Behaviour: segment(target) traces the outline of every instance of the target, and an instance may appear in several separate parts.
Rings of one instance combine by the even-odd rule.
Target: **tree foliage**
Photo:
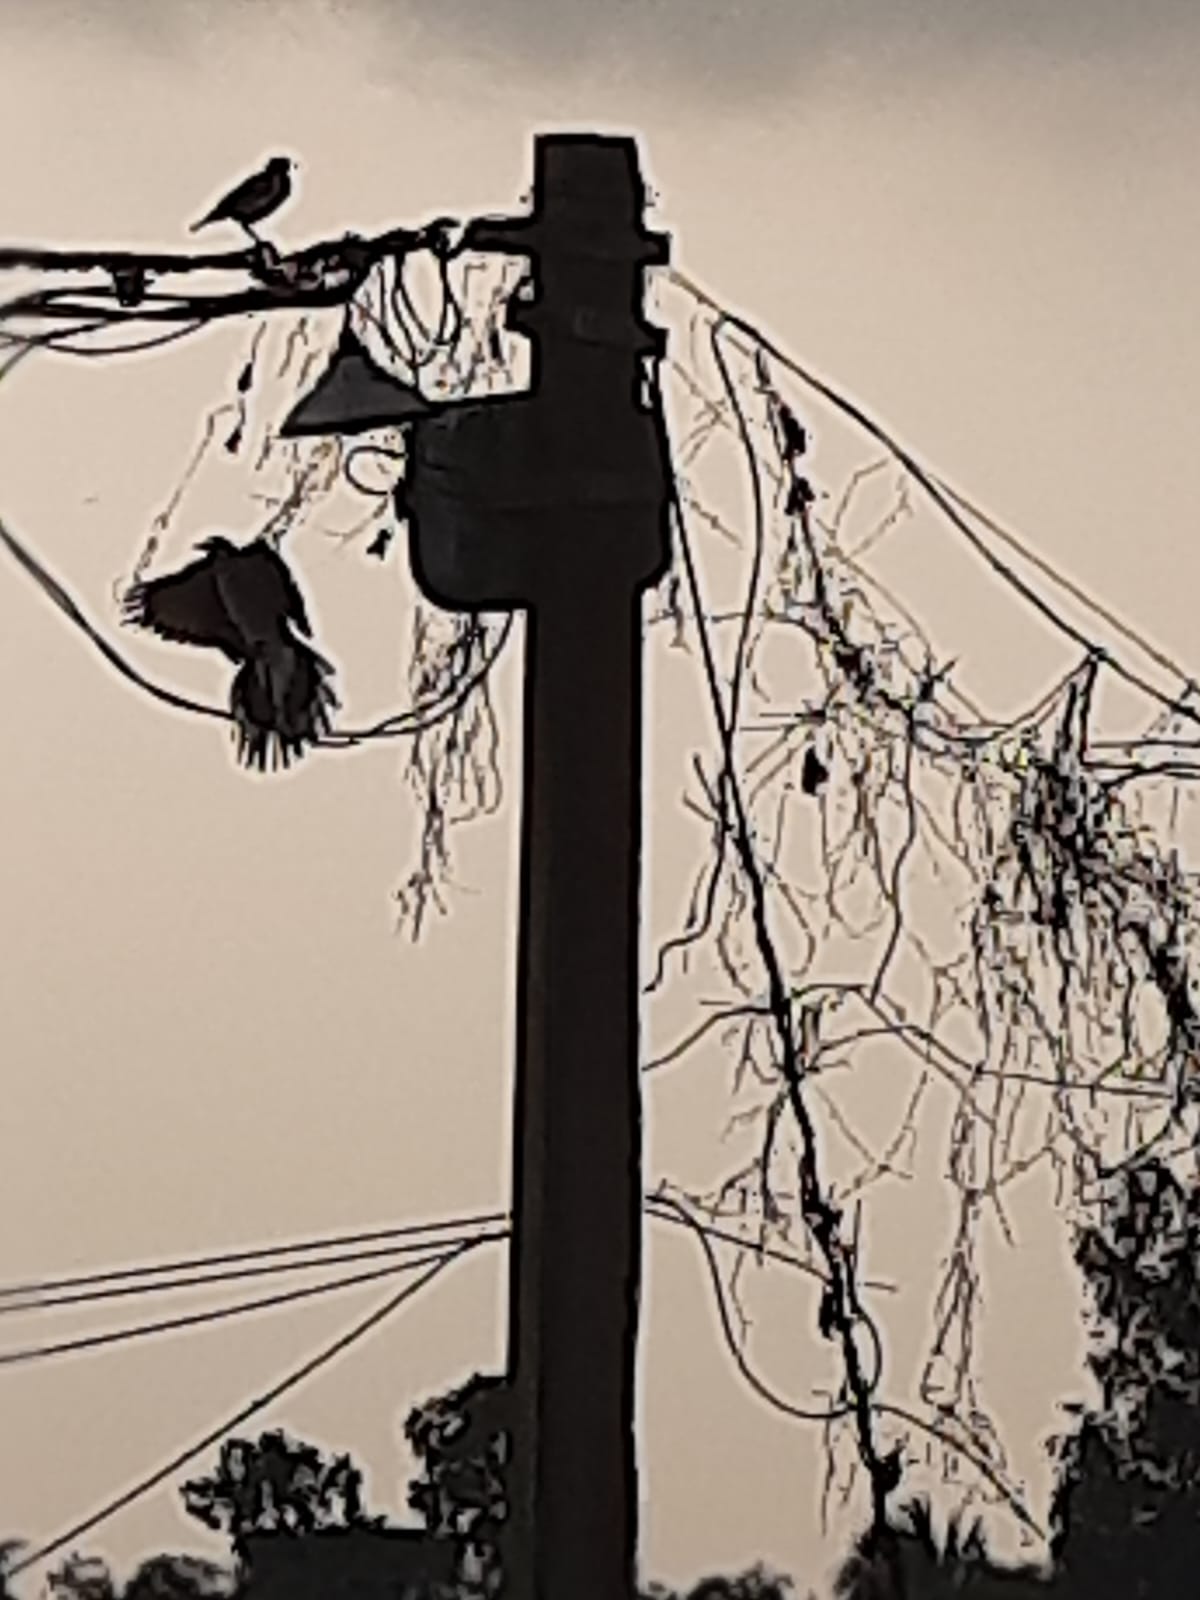
[[[509,1510],[506,1471],[512,1459],[511,1391],[503,1377],[474,1374],[465,1383],[412,1409],[405,1422],[405,1436],[419,1461],[419,1471],[408,1489],[408,1505],[419,1513],[433,1537],[453,1541],[465,1584],[493,1593],[503,1573],[505,1528]]]
[[[98,1557],[72,1554],[48,1577],[47,1586],[51,1600],[227,1600],[238,1591],[238,1580],[232,1571],[215,1563],[188,1554],[162,1554],[144,1560],[122,1587],[105,1560]]]
[[[1067,1594],[1108,1591],[1137,1598],[1194,1593],[1200,1568],[1200,1327],[1200,1189],[1194,1175],[1182,1180],[1166,1161],[1152,1157],[1112,1176],[1102,1197],[1100,1220],[1079,1231],[1074,1254],[1088,1282],[1093,1308],[1093,1346],[1088,1363],[1100,1389],[1100,1402],[1059,1445],[1060,1477],[1052,1509],[1056,1551]]]
[[[184,1484],[182,1493],[186,1510],[206,1526],[229,1536],[236,1552],[244,1535],[253,1531],[283,1531],[299,1534],[359,1524],[366,1520],[362,1498],[362,1473],[347,1454],[328,1458],[316,1447],[277,1430],[263,1433],[257,1442],[232,1437],[223,1444],[216,1467],[207,1475]]]
[[[794,1591],[790,1580],[771,1571],[761,1564],[756,1564],[736,1577],[710,1576],[700,1580],[685,1592],[679,1593],[663,1585],[651,1584],[641,1591],[641,1600],[791,1600]]]
[[[1081,1600],[1110,1595],[1126,1600],[1172,1600],[1197,1592],[1200,1567],[1200,1361],[1200,1184],[1179,1178],[1166,1161],[1152,1155],[1110,1175],[1098,1202],[1098,1219],[1077,1229],[1074,1253],[1090,1291],[1093,1344],[1088,1363],[1099,1390],[1098,1404],[1080,1413],[1074,1426],[1052,1443],[1058,1474],[1051,1507],[1052,1569],[1008,1568],[991,1559],[978,1523],[964,1534],[960,1520],[952,1520],[945,1541],[937,1543],[927,1505],[915,1504],[882,1535],[866,1534],[838,1573],[838,1600],[934,1600],[964,1593],[982,1600]]]

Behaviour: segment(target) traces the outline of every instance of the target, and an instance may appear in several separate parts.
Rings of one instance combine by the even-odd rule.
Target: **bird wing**
[[[266,171],[259,171],[242,180],[218,202],[215,213],[222,217],[235,216],[245,208],[255,209],[263,197],[263,192],[269,181]]]
[[[272,188],[269,172],[265,168],[248,176],[226,193],[201,220],[192,226],[199,228],[212,222],[229,218],[237,218],[244,209],[255,211]]]
[[[170,641],[217,649],[235,661],[241,661],[246,655],[245,642],[226,608],[217,580],[218,554],[208,553],[179,571],[132,585],[125,597],[123,606],[124,618],[128,623],[148,629]]]
[[[286,164],[272,161],[263,169],[244,180],[221,201],[218,208],[218,216],[250,225],[263,221],[287,200],[291,192],[291,178]]]
[[[238,592],[252,598],[255,604],[281,621],[285,618],[307,637],[311,637],[311,629],[303,596],[289,567],[277,550],[265,539],[259,538],[244,547],[238,558]]]

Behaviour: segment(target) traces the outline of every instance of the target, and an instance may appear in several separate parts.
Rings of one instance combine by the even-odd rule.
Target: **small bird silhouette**
[[[262,169],[245,179],[231,190],[202,218],[190,227],[195,232],[218,221],[231,221],[239,225],[254,238],[256,225],[275,212],[290,197],[292,186],[291,172],[296,163],[288,157],[279,156],[271,158]]]
[[[238,666],[229,697],[241,762],[252,769],[287,767],[330,730],[332,710],[339,704],[330,683],[334,668],[300,635],[311,636],[304,600],[288,566],[274,548],[262,537],[240,548],[224,537],[212,536],[198,543],[199,558],[177,572],[131,585],[122,605],[124,622],[151,630],[166,640],[219,650]]]

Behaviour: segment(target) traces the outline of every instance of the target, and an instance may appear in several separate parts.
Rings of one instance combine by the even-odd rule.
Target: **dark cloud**
[[[947,72],[1011,63],[1015,69],[1059,63],[1121,65],[1200,45],[1200,4],[1195,0],[954,0],[171,0],[55,0],[0,0],[0,23],[30,32],[52,32],[58,22],[109,31],[132,47],[172,56],[202,43],[204,33],[245,21],[268,26],[274,13],[292,38],[301,30],[306,9],[371,40],[378,66],[403,78],[452,59],[521,78],[547,72],[633,82],[745,100],[755,93],[776,94],[835,73],[920,82]]]
[[[980,0],[690,0],[372,0],[379,21],[388,15],[461,54],[511,62],[515,69],[599,72],[719,91],[723,85],[743,96],[755,88],[774,91],[830,71],[861,70],[872,74],[988,64],[999,55],[1015,62],[1102,59],[1117,63],[1200,38],[1200,5],[1190,0]]]

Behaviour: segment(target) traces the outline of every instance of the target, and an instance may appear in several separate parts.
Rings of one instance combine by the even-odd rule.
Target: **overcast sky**
[[[48,0],[34,13],[18,0],[5,0],[4,11],[31,30],[44,31],[59,15],[75,26],[101,27],[156,52],[183,51],[201,43],[211,30],[252,16],[274,26],[322,11],[348,30],[375,26],[388,70],[407,78],[426,52],[484,61],[503,61],[519,73],[620,71],[668,89],[745,99],[786,94],[855,66],[869,76],[911,75],[917,82],[985,60],[995,70],[1026,71],[1085,61],[1133,74],[1149,56],[1195,48],[1200,26],[1189,0],[1149,0],[1135,7],[1113,0],[984,0],[824,0],[821,4],[776,0],[613,0],[602,7],[580,0],[373,0],[275,6],[268,0],[177,0],[168,10],[141,0]]]
[[[232,179],[278,148],[302,158],[299,192],[275,231],[281,244],[437,215],[513,210],[529,180],[531,132],[546,127],[634,131],[678,265],[881,416],[922,456],[1196,671],[1193,454],[1200,397],[1195,76],[1200,15],[1189,3],[717,4],[715,0],[512,4],[24,3],[0,3],[0,242],[185,244],[186,226]],[[407,863],[414,819],[396,750],[322,759],[291,781],[254,784],[233,769],[222,734],[156,707],[117,683],[20,574],[0,567],[0,661],[8,747],[0,784],[0,949],[8,1137],[0,1178],[0,1280],[461,1212],[505,1201],[516,803],[463,844],[463,892],[422,951],[394,939],[388,893]],[[113,597],[245,350],[243,331],[227,331],[115,368],[30,361],[0,396],[0,510],[108,627]],[[749,1398],[720,1347],[701,1263],[652,1230],[645,1349],[646,1552],[651,1575],[680,1582],[762,1557],[806,1577],[824,1558],[814,1507],[820,1441]],[[372,1290],[250,1324],[1,1374],[0,1531],[46,1537],[209,1427],[369,1307]],[[271,1417],[367,1460],[377,1504],[395,1495],[395,1420],[409,1402],[499,1358],[501,1267],[481,1261],[462,1269],[386,1333]],[[992,1302],[1038,1307],[1039,1339],[987,1339],[989,1398],[1012,1422],[1021,1470],[1037,1489],[1038,1434],[1055,1426],[1054,1400],[1078,1384],[1078,1337],[1058,1240],[1033,1193],[1019,1252],[995,1256]],[[975,690],[997,704],[1033,696],[1062,658],[961,554],[901,539],[880,552],[881,570],[931,617]],[[400,699],[411,595],[396,564],[381,569],[306,532],[294,550],[356,716]],[[887,1331],[897,1395],[918,1363],[945,1216],[933,1208],[946,1129],[931,1115],[928,1186],[892,1187],[872,1235],[877,1267],[913,1290]],[[660,937],[680,914],[688,867],[678,796],[696,727],[678,716],[684,668],[676,661],[652,685],[649,919]],[[717,1053],[694,1073],[664,1074],[650,1093],[651,1173],[704,1183],[721,1170],[728,1081]],[[754,1350],[776,1387],[803,1396],[819,1380],[805,1299],[764,1286]],[[126,1512],[94,1543],[124,1564],[152,1549],[202,1543],[165,1492]],[[232,465],[200,481],[181,521],[185,543],[217,520],[248,533],[259,513]],[[221,694],[225,679],[148,643],[136,658],[160,677]],[[511,660],[498,690],[511,720],[518,680]],[[12,1343],[50,1336],[32,1319]],[[689,1018],[664,1016],[663,1043]]]

